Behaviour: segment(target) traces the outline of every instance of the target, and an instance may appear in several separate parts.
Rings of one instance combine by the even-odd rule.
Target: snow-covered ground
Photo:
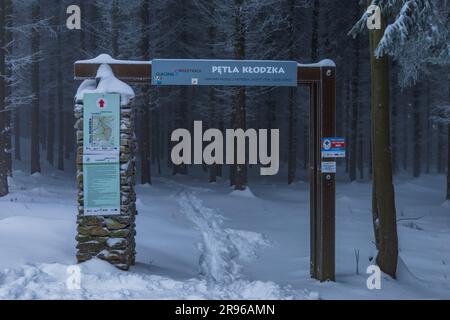
[[[399,223],[400,261],[398,281],[382,276],[382,289],[370,291],[366,286],[366,269],[371,263],[368,259],[375,254],[370,209],[370,183],[339,183],[337,190],[337,217],[336,222],[337,240],[336,257],[337,283],[319,283],[309,278],[309,223],[308,186],[305,182],[289,186],[283,183],[253,183],[250,190],[244,193],[232,192],[226,180],[210,185],[200,178],[184,177],[155,178],[153,186],[138,186],[137,263],[130,272],[121,272],[98,259],[81,265],[81,290],[69,290],[66,285],[69,266],[75,264],[76,200],[75,182],[70,174],[46,170],[46,174],[30,176],[21,171],[15,171],[11,184],[11,194],[0,201],[0,299],[411,299],[450,299],[450,204],[443,202],[444,176],[426,176],[416,180],[400,179],[396,184]],[[356,274],[355,249],[360,251],[359,275]]]

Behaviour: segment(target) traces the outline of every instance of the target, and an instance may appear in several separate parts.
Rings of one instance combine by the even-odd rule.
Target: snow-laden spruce
[[[388,54],[398,61],[401,67],[401,73],[399,77],[400,86],[404,87],[416,82],[420,74],[428,64],[445,65],[450,63],[450,32],[447,20],[448,11],[442,10],[441,12],[438,8],[446,8],[442,1],[447,0],[372,0],[372,4],[380,7],[383,15],[386,17],[394,17],[394,21],[386,27],[384,35],[374,53],[379,57]],[[354,36],[367,30],[366,23],[370,14],[366,12],[350,32]]]

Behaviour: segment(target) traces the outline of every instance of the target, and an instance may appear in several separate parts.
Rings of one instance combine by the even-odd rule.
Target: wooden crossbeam
[[[111,67],[114,74],[117,78],[125,82],[136,83],[145,83],[150,84],[151,78],[151,62],[146,62],[142,62],[129,64],[127,63],[107,63]],[[82,80],[93,79],[96,77],[97,71],[101,64],[97,63],[77,62],[74,65],[74,74],[75,80]]]
[[[141,61],[143,62],[135,62],[131,64],[127,63],[108,63],[117,78],[125,82],[141,84],[147,83],[148,84],[151,82],[152,66],[151,62]],[[305,65],[299,65],[298,70],[298,83],[307,85],[312,82],[321,81],[321,70],[325,67],[312,65],[311,66]],[[81,80],[94,79],[100,64],[80,61],[74,64],[74,76],[75,80]]]

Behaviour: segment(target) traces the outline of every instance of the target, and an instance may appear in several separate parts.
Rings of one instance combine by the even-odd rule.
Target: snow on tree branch
[[[443,105],[435,107],[432,112],[431,118],[430,118],[433,122],[446,125],[450,124],[450,104],[448,105]]]
[[[405,87],[414,84],[418,78],[419,72],[429,64],[441,65],[450,64],[450,49],[449,16],[447,0],[373,0],[372,4],[380,7],[383,15],[386,17],[394,17],[394,21],[386,27],[384,35],[375,51],[375,55],[378,57],[388,54],[398,61],[401,67],[401,74],[399,77],[400,86]],[[362,17],[355,25],[349,33],[354,36],[366,30],[366,25],[368,14],[364,13]]]
[[[32,35],[32,31],[45,32],[46,32],[54,36],[58,35],[57,34],[55,30],[54,26],[51,25],[51,20],[52,22],[53,18],[45,18],[47,19],[42,19],[38,21],[35,23],[24,24],[16,26],[13,26],[5,28],[6,29],[11,32],[15,32],[20,33],[26,36],[30,36]]]

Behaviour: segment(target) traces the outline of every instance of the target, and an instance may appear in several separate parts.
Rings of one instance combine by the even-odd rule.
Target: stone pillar
[[[128,270],[135,262],[136,251],[135,238],[136,233],[135,228],[136,205],[135,182],[135,161],[136,139],[134,133],[134,119],[132,109],[133,102],[121,106],[121,119],[120,134],[121,138],[120,163],[121,214],[114,216],[84,216],[83,173],[83,103],[82,99],[77,99],[74,112],[75,112],[77,136],[77,178],[78,192],[77,243],[77,259],[79,264],[96,257],[109,262],[121,270]],[[95,90],[95,81],[93,81],[94,88]]]

